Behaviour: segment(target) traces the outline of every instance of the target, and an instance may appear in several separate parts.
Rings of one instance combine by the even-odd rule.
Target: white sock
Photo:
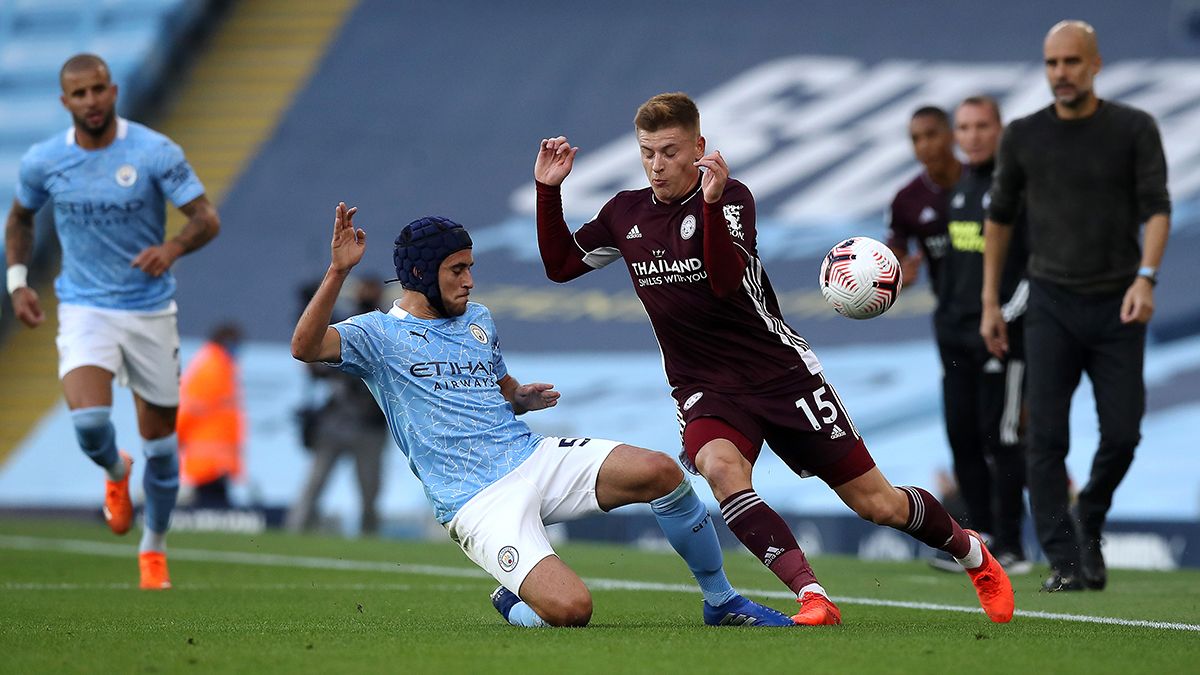
[[[127,471],[126,463],[123,457],[118,456],[117,463],[105,469],[110,481],[117,482],[123,480],[126,475]]]
[[[804,594],[810,592],[815,593],[828,598],[828,594],[820,584],[813,582],[801,588],[797,596],[799,598],[803,597]]]
[[[956,559],[966,570],[973,570],[983,565],[984,561],[982,547],[980,541],[976,537],[968,535],[970,542],[970,547],[968,552],[964,557]]]
[[[139,553],[150,552],[165,552],[165,541],[166,533],[157,533],[148,528],[144,528],[142,538],[139,547]]]

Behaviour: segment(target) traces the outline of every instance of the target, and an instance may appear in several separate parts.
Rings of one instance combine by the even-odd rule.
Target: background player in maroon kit
[[[535,166],[538,242],[548,278],[563,283],[623,258],[662,348],[666,373],[679,409],[685,461],[706,478],[733,533],[798,596],[801,608],[794,621],[810,625],[840,623],[840,612],[828,598],[784,520],[754,493],[751,470],[764,441],[799,475],[819,475],[861,518],[902,530],[934,548],[947,550],[967,567],[986,612],[995,622],[1011,619],[1014,597],[1007,577],[978,537],[961,528],[930,493],[915,487],[894,488],[875,465],[834,389],[824,381],[820,362],[801,336],[784,322],[772,287],[757,256],[754,200],[746,186],[731,178],[720,152],[706,154],[696,106],[685,94],[656,95],[639,108],[634,123],[649,188],[619,193],[603,207],[597,217],[572,235],[563,217],[560,186],[570,172],[577,150],[563,136],[542,140]]]
[[[945,255],[949,241],[947,232],[948,194],[961,177],[962,165],[953,153],[953,134],[948,114],[943,109],[933,106],[924,106],[914,112],[908,125],[915,158],[923,165],[923,170],[895,194],[888,213],[887,244],[901,261],[904,284],[907,288],[917,281],[921,262],[927,263],[932,283],[936,282],[941,258]],[[919,248],[918,252],[910,252],[909,241],[915,238]]]

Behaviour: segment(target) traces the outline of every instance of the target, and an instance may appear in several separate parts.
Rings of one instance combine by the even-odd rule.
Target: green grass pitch
[[[679,673],[1156,673],[1197,672],[1200,644],[1200,570],[1159,573],[1113,570],[1106,592],[1037,593],[1041,573],[1014,578],[1019,615],[1008,625],[991,624],[981,612],[955,610],[977,606],[966,576],[937,572],[918,562],[892,563],[823,556],[812,561],[823,583],[841,603],[845,625],[838,627],[771,629],[708,628],[701,624],[699,596],[682,562],[672,554],[589,544],[564,545],[559,552],[591,585],[596,606],[592,625],[583,629],[517,629],[504,624],[487,599],[495,583],[476,569],[453,544],[284,535],[172,534],[169,553],[174,590],[146,593],[136,589],[136,534],[116,539],[102,524],[0,520],[0,673],[75,672],[123,673],[294,672]],[[771,574],[741,549],[725,551],[732,583],[748,595],[789,613],[794,605]],[[1119,622],[1095,624],[1081,617],[1106,617]],[[881,601],[925,603],[921,606],[881,605]]]

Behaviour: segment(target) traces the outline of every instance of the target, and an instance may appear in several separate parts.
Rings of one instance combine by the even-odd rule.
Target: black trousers
[[[1146,331],[1145,324],[1122,324],[1119,315],[1124,292],[1086,296],[1045,281],[1031,280],[1030,304],[1026,314],[1025,341],[1028,365],[1027,396],[1030,414],[1028,473],[1031,509],[1041,545],[1052,566],[1064,574],[1072,574],[1079,561],[1076,527],[1084,537],[1099,537],[1116,488],[1127,473],[1140,439],[1140,426],[1146,405],[1143,372]],[[1077,519],[1070,514],[1068,479],[1065,462],[1070,442],[1069,416],[1072,397],[1085,371],[1093,386],[1101,437],[1087,482],[1077,496]]]
[[[936,325],[937,340],[943,368],[943,398],[945,426],[954,461],[954,471],[968,515],[966,526],[993,535],[994,551],[1021,552],[1021,528],[1024,510],[1025,462],[1021,425],[1024,362],[1021,348],[1016,349],[1005,359],[996,359],[989,354],[979,334],[977,320],[958,326]],[[1020,339],[1022,321],[1009,324],[1010,343]]]

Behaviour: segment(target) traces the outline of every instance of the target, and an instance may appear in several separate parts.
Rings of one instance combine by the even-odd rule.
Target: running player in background
[[[933,106],[923,106],[913,113],[908,127],[915,157],[925,168],[899,191],[893,199],[888,213],[887,244],[897,256],[901,263],[904,286],[909,287],[918,281],[921,262],[925,261],[928,266],[931,282],[936,285],[941,258],[945,255],[948,243],[947,228],[948,192],[958,181],[962,172],[962,165],[953,153],[953,136],[948,115],[943,109]],[[919,251],[910,254],[909,239],[917,239]]]
[[[320,361],[363,379],[386,416],[389,429],[422,485],[439,521],[469,557],[501,583],[491,600],[509,624],[524,626],[584,626],[592,616],[592,599],[581,579],[553,552],[544,525],[578,518],[634,503],[649,503],[668,540],[687,563],[702,590],[704,620],[708,625],[791,626],[788,616],[745,599],[733,590],[723,572],[721,550],[708,513],[681,471],[667,455],[598,438],[547,438],[534,433],[515,416],[556,405],[560,395],[549,383],[521,384],[508,372],[500,350],[495,324],[485,306],[467,301],[473,288],[471,239],[461,224],[433,216],[409,223],[395,240],[394,263],[404,293],[388,312],[371,311],[330,326],[329,321],[342,284],[365,252],[365,232],[352,224],[356,208],[336,207],[330,264],[321,283],[298,322],[292,340],[293,357],[309,363]]]
[[[930,546],[950,552],[968,570],[988,616],[999,623],[1010,620],[1015,602],[1008,578],[977,535],[963,530],[930,492],[914,487],[894,488],[875,465],[833,388],[824,379],[820,362],[804,340],[784,322],[774,293],[757,255],[754,199],[746,186],[731,178],[720,152],[707,154],[696,105],[683,93],[655,95],[640,107],[634,119],[643,165],[651,187],[619,193],[573,235],[564,220],[560,186],[570,172],[578,149],[561,136],[542,140],[535,165],[538,241],[547,276],[563,283],[624,257],[637,294],[648,314],[663,353],[665,371],[678,407],[685,463],[706,478],[732,531],[744,545],[795,593],[801,609],[792,619],[803,625],[840,624],[840,611],[828,598],[785,521],[755,493],[750,477],[764,439],[797,475],[818,475],[862,518],[905,531]]]
[[[170,588],[165,552],[165,537],[178,492],[179,470],[175,430],[179,391],[180,361],[172,265],[179,257],[202,247],[219,233],[219,217],[179,146],[160,133],[115,115],[118,90],[104,61],[93,54],[71,56],[60,71],[61,101],[73,118],[73,127],[33,146],[21,160],[16,196],[6,223],[7,285],[17,319],[32,329],[45,321],[36,291],[27,285],[27,266],[33,246],[35,213],[50,200],[54,203],[55,226],[62,246],[62,269],[54,285],[58,300],[58,371],[81,450],[107,473],[104,516],[113,532],[123,535],[131,526],[133,512],[128,486],[133,460],[117,446],[111,415],[113,376],[133,391],[144,458],[145,526],[139,548],[140,587],[144,589]],[[170,200],[188,219],[180,234],[167,241],[165,237],[165,200]]]

